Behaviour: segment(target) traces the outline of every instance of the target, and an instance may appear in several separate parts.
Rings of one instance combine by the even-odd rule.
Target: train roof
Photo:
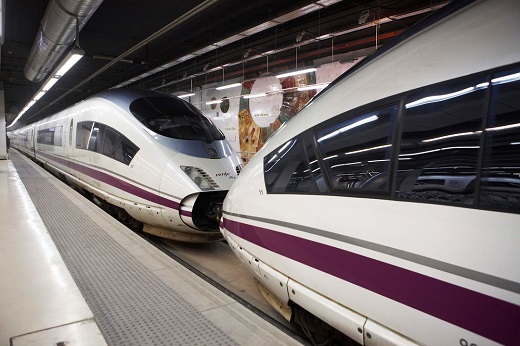
[[[86,99],[87,100],[98,98],[102,98],[112,102],[126,108],[130,104],[137,99],[144,97],[159,97],[159,96],[177,98],[171,95],[157,91],[140,89],[109,89],[95,94],[92,96]]]

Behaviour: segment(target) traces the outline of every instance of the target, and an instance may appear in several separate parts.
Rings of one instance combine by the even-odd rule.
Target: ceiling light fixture
[[[313,67],[311,68],[304,69],[302,70],[298,70],[290,72],[280,74],[276,75],[276,78],[282,78],[305,73],[313,72],[317,70],[318,69]]]
[[[47,79],[33,97],[27,104],[13,121],[9,127],[13,126],[21,116],[25,113],[39,100],[43,97],[45,93],[49,91],[58,81],[61,78],[83,57],[85,52],[77,47],[75,47],[69,51],[65,57],[56,68],[52,74]]]
[[[182,98],[187,98],[195,95],[195,93],[185,93],[187,94],[177,95],[177,97]]]
[[[213,101],[209,101],[204,104],[208,105],[219,104],[223,102],[223,100],[211,100]]]
[[[236,82],[238,83],[234,83],[226,85],[221,86],[214,88],[217,90],[221,90],[237,87],[242,85],[243,84]]]
[[[77,48],[73,48],[66,56],[58,66],[55,71],[56,71],[53,75],[54,78],[58,77],[58,79],[65,74],[84,56],[85,52],[82,50]]]
[[[328,86],[330,84],[328,83],[321,83],[323,84],[318,84],[310,85],[299,87],[296,89],[299,91],[312,90],[316,89],[317,90],[322,89]]]

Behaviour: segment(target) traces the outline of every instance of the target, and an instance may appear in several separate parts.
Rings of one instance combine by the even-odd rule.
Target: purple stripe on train
[[[41,152],[37,154],[61,165],[66,166],[90,177],[97,180],[112,186],[123,191],[155,203],[174,209],[179,210],[180,208],[180,204],[140,188],[130,183],[103,172],[63,158]],[[181,209],[180,214],[188,217],[192,217],[192,213]]]
[[[500,343],[510,345],[520,345],[520,306],[440,280],[380,261],[324,244],[275,231],[235,221],[224,219],[223,227],[237,236],[273,252],[301,263],[396,301]]]

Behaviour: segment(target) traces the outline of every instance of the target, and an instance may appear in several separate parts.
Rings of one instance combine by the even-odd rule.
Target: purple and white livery
[[[282,127],[250,161],[225,198],[221,230],[234,252],[252,272],[264,292],[288,320],[298,319],[302,311],[313,314],[362,345],[520,345],[520,1],[483,1],[455,1],[425,19],[348,71],[313,99],[301,112]]]
[[[231,149],[220,130],[191,104],[173,96],[152,91],[110,90],[96,95],[54,115],[10,133],[12,146],[22,151],[68,182],[79,187],[103,208],[116,213],[121,219],[132,225],[142,223],[145,232],[177,240],[191,242],[211,241],[221,239],[218,224],[222,203],[225,195],[241,170],[240,160]]]

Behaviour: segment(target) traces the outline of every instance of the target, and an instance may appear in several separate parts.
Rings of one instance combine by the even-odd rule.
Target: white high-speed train
[[[91,195],[97,204],[119,216],[124,222],[134,226],[142,224],[145,232],[181,241],[195,242],[217,240],[223,238],[218,228],[219,216],[224,197],[242,168],[239,158],[232,150],[221,131],[195,107],[176,97],[158,92],[129,90],[110,90],[98,94],[54,115],[30,125],[9,133],[12,146],[30,156],[61,177]]]
[[[362,345],[520,345],[520,0],[483,1],[455,1],[427,18],[341,76],[279,130],[250,161],[225,198],[220,228],[233,250],[259,281],[261,289],[288,320],[300,320],[309,312]],[[305,325],[310,331],[312,318]]]

